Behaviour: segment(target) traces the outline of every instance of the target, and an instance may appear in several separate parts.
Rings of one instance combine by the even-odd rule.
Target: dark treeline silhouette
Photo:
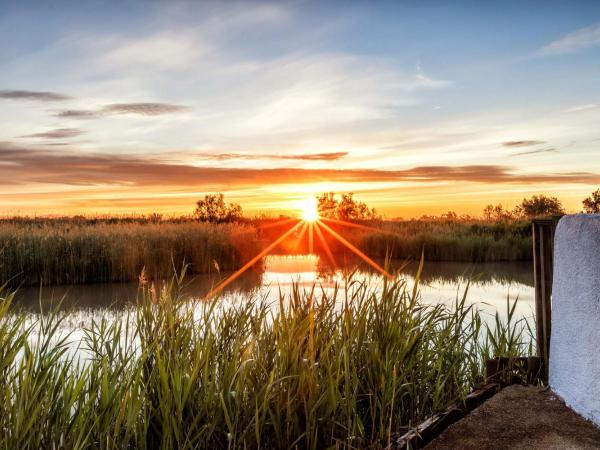
[[[224,194],[220,193],[215,194],[208,194],[202,199],[197,202],[197,206],[193,216],[200,222],[221,223],[228,223],[237,221],[242,218],[242,209],[241,205],[234,203],[226,204],[224,200]]]
[[[521,203],[512,210],[505,209],[501,204],[495,205],[488,205],[484,208],[483,215],[484,219],[490,221],[498,221],[517,220],[532,219],[540,217],[565,215],[565,211],[559,198],[542,195],[535,195],[528,199],[524,198]]]
[[[343,220],[371,220],[380,218],[374,208],[370,208],[363,202],[358,201],[354,199],[354,193],[343,193],[340,200],[335,199],[335,193],[331,192],[317,196],[317,209],[321,217],[328,218],[333,218]]]
[[[589,213],[600,213],[600,188],[592,193],[589,197],[585,198],[582,203],[583,205],[584,212]]]

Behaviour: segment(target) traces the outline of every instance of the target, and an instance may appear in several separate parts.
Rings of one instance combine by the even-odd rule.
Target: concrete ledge
[[[552,325],[550,351],[550,366],[549,381],[554,391],[564,399],[565,403],[583,416],[600,426],[600,214],[567,215],[561,219],[556,230],[554,246],[554,269],[552,299]]]

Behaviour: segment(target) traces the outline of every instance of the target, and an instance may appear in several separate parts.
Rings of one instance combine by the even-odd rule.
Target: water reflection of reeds
[[[238,294],[248,295],[265,288],[267,282],[275,291],[279,288],[288,289],[292,280],[298,281],[296,274],[301,274],[308,284],[315,282],[330,286],[341,281],[347,276],[356,270],[361,277],[377,278],[379,274],[371,267],[358,259],[349,255],[339,258],[339,266],[333,267],[326,258],[310,255],[283,256],[268,256],[266,260],[247,271],[225,289],[224,296],[230,296]],[[124,283],[101,283],[82,285],[45,287],[41,288],[26,287],[19,290],[16,295],[15,305],[26,310],[38,310],[41,301],[43,305],[60,304],[64,309],[76,308],[82,310],[106,309],[111,310],[120,309],[134,304],[139,294],[138,281]],[[476,264],[451,262],[426,262],[420,277],[422,286],[464,286],[468,281],[477,286],[504,287],[517,286],[528,288],[533,287],[530,263],[526,262]],[[211,273],[187,276],[182,287],[184,295],[191,298],[203,298],[211,289],[229,276],[231,272],[223,271]],[[393,260],[389,262],[391,272],[399,271],[400,277],[415,278],[418,267],[418,263]],[[151,282],[159,289],[165,281],[156,280]],[[382,266],[386,263],[382,260],[377,260]]]

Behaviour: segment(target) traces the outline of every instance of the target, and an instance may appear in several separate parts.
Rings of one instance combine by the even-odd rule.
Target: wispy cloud
[[[546,143],[544,141],[536,140],[515,140],[513,141],[506,141],[502,143],[503,146],[510,147],[522,147],[533,146],[542,144]]]
[[[578,105],[577,105],[564,110],[564,112],[569,113],[584,111],[595,109],[599,106],[598,105],[593,103]]]
[[[137,127],[113,126],[110,133],[96,133],[103,148],[117,148],[152,138],[155,145],[167,149],[174,145],[168,140],[177,135],[189,149],[200,141],[208,148],[231,148],[242,151],[255,147],[248,142],[258,142],[257,148],[276,152],[291,140],[298,153],[309,148],[345,148],[351,134],[358,134],[364,130],[379,132],[388,127],[411,107],[424,101],[431,92],[447,88],[451,82],[436,74],[391,55],[358,51],[346,46],[320,46],[317,33],[344,33],[328,20],[305,28],[302,8],[292,2],[213,3],[209,2],[184,2],[160,7],[151,16],[152,26],[105,30],[101,27],[83,33],[78,29],[68,31],[65,38],[56,44],[61,55],[61,82],[72,84],[79,95],[86,93],[93,102],[87,102],[85,98],[49,112],[54,117],[71,121],[119,116],[128,117],[161,117],[180,113],[183,121],[162,121]],[[288,33],[295,26],[306,39],[300,40]],[[37,54],[31,65],[39,68],[44,60]],[[45,57],[49,60],[56,56],[49,52]],[[90,132],[99,125],[89,124]],[[303,146],[308,139],[312,146]]]
[[[72,97],[62,94],[54,92],[39,91],[19,90],[0,90],[0,98],[4,99],[17,100],[27,100],[50,101],[62,101],[71,99]]]
[[[209,45],[204,40],[194,39],[189,30],[167,30],[146,36],[126,39],[119,37],[102,38],[93,44],[95,54],[99,55],[98,59],[92,63],[95,69],[101,71],[111,70],[128,71],[133,67],[143,66],[163,70],[185,70],[191,61],[195,61],[210,50]]]
[[[21,136],[19,137],[26,138],[40,138],[57,139],[61,139],[79,136],[85,132],[81,129],[73,128],[59,128],[44,132],[36,133]]]
[[[539,53],[543,55],[565,54],[574,52],[593,47],[600,46],[600,23],[588,27],[582,28],[570,33],[559,39],[554,41],[540,49]]]
[[[255,30],[266,32],[273,27],[286,23],[291,17],[293,8],[283,2],[264,3],[256,2],[165,2],[159,9],[160,18],[156,22],[162,24],[148,34],[128,33],[126,29],[121,35],[101,36],[86,42],[95,57],[90,63],[89,69],[106,73],[136,73],[140,70],[154,74],[158,71],[176,72],[180,73],[202,64],[203,60],[211,58],[210,63],[214,63],[214,56],[223,52],[222,41],[226,41],[236,34],[247,34]]]
[[[101,116],[100,111],[92,110],[79,110],[72,109],[68,110],[57,111],[54,115],[56,117],[65,118],[88,119],[92,119]]]
[[[189,107],[174,104],[162,103],[117,103],[104,106],[101,111],[110,114],[135,114],[147,116],[153,116],[174,113],[185,111],[189,109]]]
[[[397,115],[403,108],[420,103],[425,92],[448,87],[452,83],[417,69],[405,69],[393,58],[370,54],[297,48],[288,51],[258,52],[231,46],[232,32],[237,31],[239,37],[258,31],[266,33],[264,22],[271,24],[287,20],[288,12],[281,12],[279,8],[258,8],[261,12],[255,17],[257,9],[239,6],[225,16],[206,13],[200,24],[173,31],[172,26],[146,35],[124,35],[117,40],[102,44],[103,36],[84,42],[83,53],[95,56],[86,64],[80,63],[77,68],[84,77],[103,77],[112,92],[141,94],[138,87],[163,85],[170,91],[173,79],[177,79],[180,89],[186,88],[191,102],[202,99],[193,106],[198,113],[210,117],[200,125],[219,135],[243,135],[323,129],[358,121],[375,121]],[[130,44],[125,58],[119,48]],[[89,114],[71,115],[70,117],[90,118]],[[164,55],[147,62],[148,55]],[[284,38],[281,46],[290,45]],[[235,21],[234,31],[229,26]],[[198,55],[197,48],[203,49]]]
[[[147,116],[156,116],[177,113],[189,110],[188,106],[167,103],[149,102],[141,103],[119,103],[109,104],[97,109],[76,109],[62,110],[55,113],[53,116],[63,118],[88,119],[97,118],[108,115],[114,115],[127,114]]]
[[[277,154],[262,154],[240,153],[197,153],[196,156],[208,160],[216,160],[220,161],[229,160],[248,160],[261,159],[284,160],[326,161],[331,161],[340,159],[348,155],[348,152],[334,152],[330,153],[318,153],[296,154],[289,154],[285,155]]]
[[[520,152],[512,154],[511,156],[522,156],[535,154],[544,153],[558,153],[558,150],[555,148],[545,148],[543,149],[533,150]]]

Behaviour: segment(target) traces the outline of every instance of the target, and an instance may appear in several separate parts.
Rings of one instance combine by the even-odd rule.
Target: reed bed
[[[489,262],[510,261],[528,261],[532,259],[532,239],[530,222],[506,222],[498,223],[478,221],[470,222],[455,220],[437,220],[381,221],[368,221],[361,223],[381,231],[364,231],[338,225],[330,226],[372,257],[385,257],[390,254],[395,258],[410,258],[419,260],[423,252],[427,261]],[[338,252],[343,251],[343,247],[334,244],[334,251]]]
[[[152,217],[107,217],[87,218],[68,217],[53,219],[16,218],[0,220],[0,282],[14,285],[51,285],[136,280],[143,268],[149,277],[167,278],[174,268],[189,262],[191,273],[204,273],[216,270],[233,270],[238,268],[260,251],[266,244],[276,239],[289,228],[290,224],[260,229],[265,220],[245,220],[238,223],[216,225],[196,222],[186,217],[165,220]],[[423,252],[427,261],[493,262],[498,261],[530,261],[532,244],[530,224],[526,222],[495,223],[437,219],[433,220],[389,221],[368,221],[361,223],[375,229],[367,231],[335,224],[329,225],[371,257],[386,257],[419,259]],[[292,235],[291,242],[278,250],[287,253],[308,253],[308,240],[295,242]],[[337,254],[348,253],[347,249],[332,238],[327,238],[332,251]],[[317,240],[315,249],[322,254],[323,250]]]
[[[149,277],[168,278],[173,272],[173,268],[188,264],[192,273],[202,273],[218,270],[232,270],[238,268],[260,250],[256,228],[249,225],[235,224],[212,225],[189,221],[185,222],[115,221],[22,220],[0,222],[0,284],[7,283],[14,285],[49,285],[136,280],[142,271]]]
[[[417,288],[409,289],[404,282],[387,283],[377,292],[365,284],[348,281],[345,296],[295,288],[289,295],[281,295],[278,305],[268,305],[253,297],[225,306],[217,299],[207,303],[191,303],[180,296],[181,277],[159,292],[148,286],[140,290],[139,307],[119,320],[94,319],[84,331],[77,353],[60,331],[66,315],[56,312],[34,318],[9,310],[11,294],[0,303],[0,448],[143,449],[384,448],[409,427],[464,396],[482,377],[483,360],[492,356],[521,356],[531,351],[526,324],[513,321],[514,304],[508,304],[508,319],[497,318],[491,326],[462,296],[453,307],[420,305]]]

